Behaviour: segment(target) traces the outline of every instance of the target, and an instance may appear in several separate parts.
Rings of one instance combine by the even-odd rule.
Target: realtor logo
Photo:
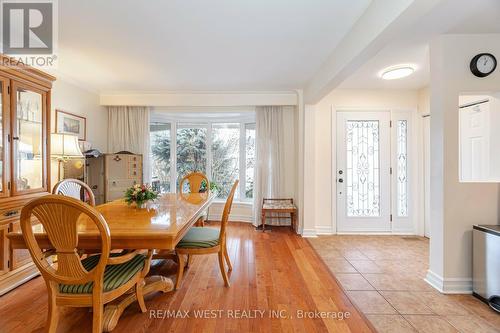
[[[57,4],[55,0],[24,1],[18,0],[0,0],[1,6],[1,14],[2,22],[1,26],[2,48],[2,53],[14,58],[19,62],[30,66],[45,67],[49,66],[53,67],[56,56],[54,55],[56,42],[55,38],[57,30],[56,22],[57,18],[56,6]]]

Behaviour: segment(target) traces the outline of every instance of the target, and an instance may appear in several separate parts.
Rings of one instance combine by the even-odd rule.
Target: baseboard
[[[335,234],[335,232],[332,226],[318,226],[317,225],[316,230],[317,235],[330,235]]]
[[[301,235],[306,238],[315,238],[317,237],[317,233],[316,229],[303,229]]]
[[[397,236],[415,236],[416,234],[412,232],[406,233],[408,232],[388,232],[372,231],[374,232],[369,231],[365,232],[356,231],[352,231],[346,232],[348,231],[341,232],[343,231],[339,231],[335,234],[342,235],[383,235],[388,236],[386,235]]]
[[[32,262],[21,267],[2,276],[2,280],[0,280],[0,296],[8,292],[30,280],[39,275],[40,273],[36,266]]]
[[[238,222],[253,223],[253,218],[252,216],[244,215],[235,215],[231,214],[229,218],[229,222]],[[208,219],[212,221],[220,221],[221,217],[220,215],[216,214],[210,214]]]
[[[433,287],[442,293],[447,294],[472,294],[472,279],[468,278],[447,278],[445,279],[439,275],[435,273],[428,269],[426,276],[424,280]]]

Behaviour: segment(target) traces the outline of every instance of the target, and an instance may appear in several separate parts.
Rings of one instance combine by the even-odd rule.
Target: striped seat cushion
[[[143,269],[145,263],[146,255],[138,254],[131,260],[122,264],[114,265],[107,265],[104,272],[103,289],[106,292],[113,290],[121,286],[127,282],[139,272]],[[61,293],[78,294],[87,294],[92,293],[93,286],[93,282],[87,282],[89,283],[74,285],[60,284],[59,289]],[[93,255],[82,260],[82,264],[85,269],[89,271],[96,267],[100,258],[100,255]],[[110,254],[114,257],[121,255],[119,254]]]
[[[204,227],[192,227],[187,233],[178,244],[177,247],[184,248],[208,248],[213,247],[219,244],[219,229],[210,228]]]

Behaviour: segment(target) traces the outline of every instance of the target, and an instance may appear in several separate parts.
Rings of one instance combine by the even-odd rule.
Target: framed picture
[[[69,134],[77,135],[80,141],[86,141],[86,118],[81,116],[76,115],[71,113],[59,110],[56,109],[56,133]]]

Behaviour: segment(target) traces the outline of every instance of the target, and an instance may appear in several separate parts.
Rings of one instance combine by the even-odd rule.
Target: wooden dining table
[[[210,193],[186,193],[182,194],[164,194],[154,201],[147,203],[144,208],[138,209],[133,205],[129,205],[123,200],[117,200],[95,207],[103,216],[108,224],[110,232],[112,249],[129,249],[174,250],[177,244],[213,201],[214,195]],[[77,223],[78,235],[78,249],[87,250],[99,250],[101,246],[101,238],[95,225],[88,217],[82,215]],[[106,305],[104,312],[103,331],[108,332],[114,329],[121,315],[127,306],[136,301],[135,293],[129,293]],[[144,295],[157,291],[168,292],[173,290],[173,283],[170,278],[158,275],[146,277],[146,284],[144,288]],[[43,226],[34,224],[35,237],[41,249],[51,250],[53,247],[43,230]],[[28,249],[20,231],[7,234],[13,249]]]

